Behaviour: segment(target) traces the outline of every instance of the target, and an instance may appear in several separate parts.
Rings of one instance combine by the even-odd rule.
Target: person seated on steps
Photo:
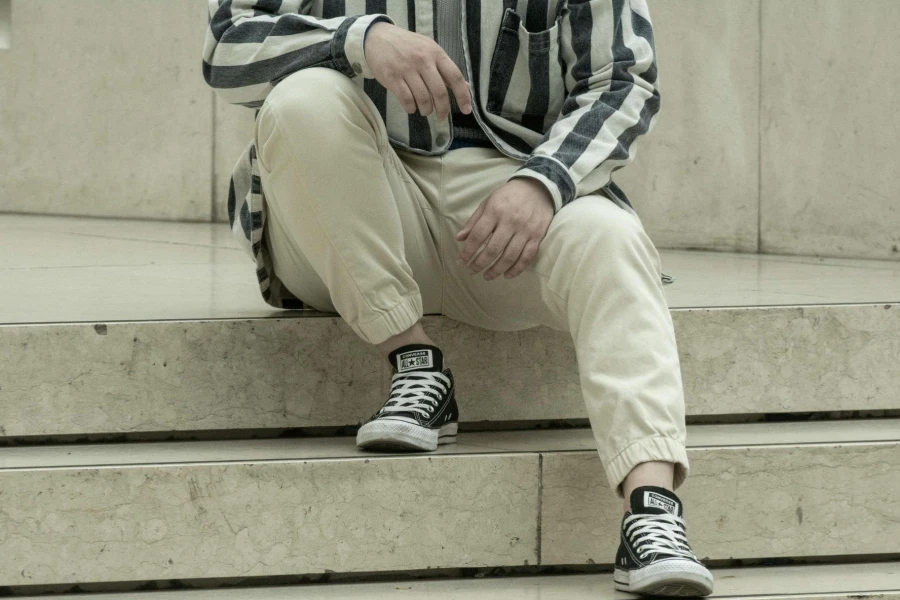
[[[365,2],[366,14],[347,13],[348,2],[298,0],[209,0],[209,26],[204,46],[203,76],[222,101],[255,109],[254,138],[235,164],[230,184],[228,210],[233,234],[255,262],[262,296],[271,306],[335,312],[365,341],[378,347],[392,367],[392,387],[386,403],[357,431],[359,448],[430,451],[456,440],[459,412],[449,360],[420,324],[423,314],[438,314],[484,329],[513,331],[543,325],[572,334],[586,409],[607,479],[625,505],[614,577],[616,589],[659,595],[709,595],[713,578],[686,543],[682,503],[674,492],[688,477],[684,397],[673,323],[665,300],[659,255],[625,193],[611,180],[612,173],[633,161],[636,140],[651,130],[660,107],[654,35],[646,0],[393,1]]]

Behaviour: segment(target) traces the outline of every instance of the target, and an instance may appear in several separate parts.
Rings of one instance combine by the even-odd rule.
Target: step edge
[[[185,465],[331,461],[369,461],[393,459],[419,459],[534,454],[545,455],[578,452],[596,452],[591,428],[586,427],[561,430],[511,431],[460,433],[461,442],[450,447],[442,445],[437,452],[413,453],[367,452],[356,450],[354,436],[339,436],[316,438],[286,438],[239,440],[201,440],[165,441],[101,444],[63,444],[51,446],[24,446],[0,448],[0,472],[35,470],[91,468],[114,468]],[[802,447],[881,446],[900,444],[900,418],[785,423],[794,428],[806,429],[807,435],[818,427],[824,429],[823,435],[835,435],[834,428],[870,433],[871,437],[860,439],[828,439],[751,444],[737,440],[732,444],[692,444],[690,430],[700,427],[723,427],[719,425],[689,425],[687,450],[698,450]],[[232,456],[221,459],[184,459],[185,454],[199,452],[257,452],[257,456],[243,458]],[[885,438],[864,425],[875,421],[883,429],[897,429],[897,436]],[[563,432],[572,438],[573,447],[554,447],[551,440]],[[756,429],[773,425],[768,423],[730,424],[736,431],[753,425]],[[103,460],[107,455],[124,453],[131,454],[120,461]],[[278,456],[292,446],[299,446],[291,456]],[[527,434],[526,446],[512,438]],[[318,455],[310,451],[317,446],[327,448]],[[465,443],[468,437],[473,443]],[[298,452],[310,452],[307,456]]]

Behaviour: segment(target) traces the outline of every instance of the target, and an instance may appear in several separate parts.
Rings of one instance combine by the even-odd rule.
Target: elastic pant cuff
[[[407,297],[387,311],[380,313],[375,319],[362,323],[349,323],[350,327],[364,340],[372,344],[379,344],[396,335],[409,329],[423,317],[423,308],[421,295],[417,293]]]
[[[643,462],[659,461],[675,463],[673,490],[681,486],[689,474],[689,464],[685,446],[681,441],[671,438],[660,436],[641,439],[636,441],[625,448],[604,466],[610,486],[619,498],[624,498],[622,487],[625,479],[634,467]]]

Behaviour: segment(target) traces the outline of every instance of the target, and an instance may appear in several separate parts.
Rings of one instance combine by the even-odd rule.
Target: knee
[[[268,93],[260,112],[268,112],[273,114],[279,122],[289,122],[292,128],[327,124],[331,116],[338,116],[349,106],[353,105],[353,95],[357,93],[356,86],[348,76],[333,69],[321,67],[311,67],[294,72],[283,79]]]
[[[587,256],[606,255],[625,255],[650,251],[655,254],[655,249],[647,234],[638,218],[618,206],[602,195],[591,195],[578,198],[557,214],[557,219],[566,212],[567,238],[582,246]]]
[[[255,130],[257,155],[262,166],[270,171],[274,168],[276,160],[272,146],[283,144],[287,139],[324,141],[329,140],[339,145],[341,136],[352,130],[348,123],[370,132],[377,137],[377,130],[369,125],[371,120],[365,113],[365,94],[345,75],[333,69],[321,67],[312,67],[297,71],[286,77],[269,92],[256,118]],[[309,156],[326,158],[326,153],[318,152]],[[269,140],[280,140],[271,144]]]

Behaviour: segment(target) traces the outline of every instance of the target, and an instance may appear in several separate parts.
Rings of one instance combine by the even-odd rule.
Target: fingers
[[[458,106],[464,114],[469,114],[472,110],[472,104],[469,85],[461,71],[449,56],[444,53],[442,57],[437,61],[437,68],[441,75],[446,86],[452,90]]]
[[[407,113],[419,112],[423,116],[430,116],[433,112],[438,119],[444,120],[449,117],[451,110],[450,88],[461,111],[466,114],[472,113],[472,105],[469,89],[469,85],[461,71],[443,49],[433,41],[417,34],[411,34],[413,43],[392,62],[390,68],[386,67],[378,80],[394,93]]]
[[[509,270],[505,272],[504,277],[509,279],[517,276],[523,272],[534,260],[540,246],[540,240],[532,238],[525,245],[518,259]]]
[[[480,218],[485,209],[487,203],[485,199],[478,207],[468,220],[464,226],[456,236],[457,241],[464,241],[470,233],[472,227]]]
[[[432,66],[422,73],[422,77],[430,93],[437,118],[443,120],[449,116],[451,110],[450,99],[448,91],[444,81],[436,67]]]
[[[473,274],[488,268],[483,277],[489,281],[502,274],[507,278],[515,277],[522,273],[535,259],[552,217],[552,209],[541,192],[512,180],[493,192],[479,206],[456,236],[456,240],[464,243],[457,260],[461,266],[467,266]]]
[[[471,102],[468,85],[459,69],[453,64],[455,75],[451,71],[452,85],[434,64],[422,70],[408,75],[406,81],[414,96],[420,112],[423,116],[428,116],[433,110],[439,120],[447,119],[451,111],[450,96],[447,87],[451,85],[458,104],[463,112],[467,114],[471,112]],[[448,60],[452,65],[452,60],[444,54],[442,59],[437,62],[439,66]]]
[[[486,280],[491,280],[500,275],[506,273],[511,266],[516,263],[520,256],[529,239],[528,237],[520,234],[515,234],[511,239],[507,245],[501,257],[486,271],[484,276]]]
[[[466,241],[458,257],[458,265],[467,266],[471,274],[475,274],[490,266],[483,276],[489,281],[502,274],[507,278],[518,277],[535,259],[544,235],[539,235],[533,227],[522,227],[515,218],[499,218],[495,205],[492,210],[488,210],[490,197],[481,203],[462,229],[456,236],[457,241]]]
[[[482,212],[481,217],[476,220],[469,232],[462,250],[459,255],[459,259],[463,265],[468,264],[471,259],[489,237],[493,231],[497,221],[488,213]]]
[[[415,97],[407,84],[404,80],[400,79],[394,83],[394,85],[391,90],[397,98],[403,108],[409,115],[416,111],[417,106]]]
[[[498,227],[490,233],[485,247],[475,258],[469,267],[473,274],[478,273],[488,267],[502,255],[516,231],[509,228]]]
[[[452,104],[450,95],[451,91],[461,111],[466,114],[472,113],[472,102],[468,85],[462,72],[439,44],[427,36],[382,23],[376,23],[369,31],[366,48],[372,73],[377,81],[396,96],[407,113],[413,114],[417,109],[424,117],[435,113],[437,118],[444,120],[449,116]]]
[[[431,114],[433,107],[432,96],[426,84],[418,72],[414,72],[407,75],[405,80],[415,99],[416,104],[420,113],[424,116]]]

